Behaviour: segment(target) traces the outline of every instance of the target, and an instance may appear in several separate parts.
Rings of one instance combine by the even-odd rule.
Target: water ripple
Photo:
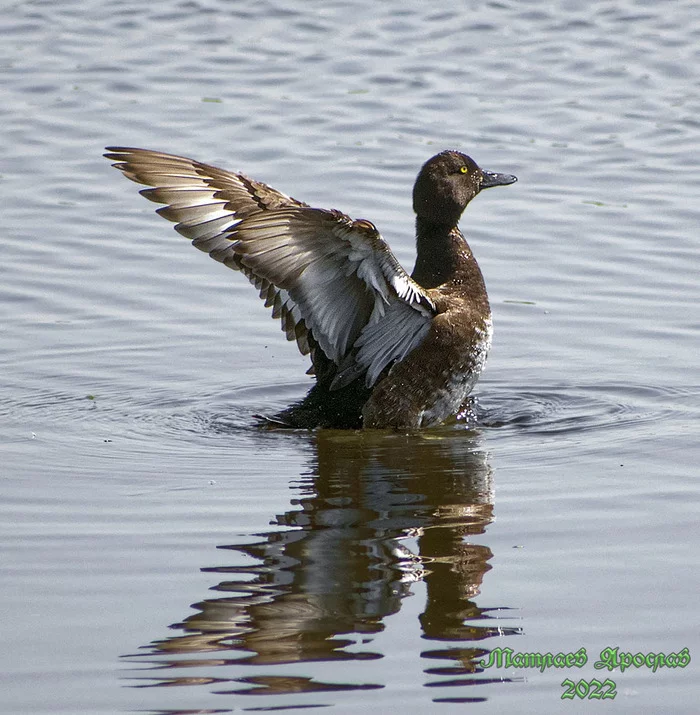
[[[11,416],[15,424],[23,423],[33,430],[33,425],[64,423],[89,424],[97,434],[104,436],[114,429],[120,436],[142,441],[156,434],[162,439],[192,441],[224,438],[233,434],[258,432],[256,414],[273,414],[303,395],[305,385],[297,383],[281,383],[237,388],[223,393],[209,392],[177,395],[171,389],[154,388],[137,395],[119,390],[102,391],[95,395],[44,389],[29,396],[12,398],[3,404],[0,415]],[[598,383],[594,385],[534,385],[513,391],[508,383],[487,383],[456,425],[439,428],[443,430],[484,429],[506,434],[558,435],[653,425],[700,416],[700,387],[656,387],[619,383]]]
[[[514,392],[505,384],[489,387],[484,396],[475,406],[479,423],[482,427],[514,431],[525,431],[531,434],[569,434],[595,430],[636,426],[663,421],[700,412],[700,388],[656,387],[641,385],[614,383],[598,383],[594,385],[581,385],[535,386]]]

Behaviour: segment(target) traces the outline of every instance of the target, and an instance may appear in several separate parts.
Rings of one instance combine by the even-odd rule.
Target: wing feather
[[[394,300],[378,320],[365,326],[354,346],[354,350],[345,359],[331,385],[332,389],[340,389],[364,374],[366,384],[369,388],[374,385],[385,369],[395,362],[400,361],[422,342],[428,331],[434,314],[425,308],[399,300]]]
[[[427,293],[407,275],[373,224],[365,220],[354,221],[339,211],[312,208],[258,181],[183,157],[141,149],[110,147],[106,155],[129,179],[150,187],[140,192],[150,201],[166,205],[156,212],[176,224],[175,229],[216,260],[243,273],[254,284],[273,317],[279,318],[288,339],[296,341],[302,354],[308,354],[315,344],[340,368],[332,387],[339,388],[365,373],[367,385],[373,385],[387,366],[403,357],[423,339],[436,309]]]

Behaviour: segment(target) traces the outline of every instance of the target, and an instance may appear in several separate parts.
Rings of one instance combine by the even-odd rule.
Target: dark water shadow
[[[417,582],[424,582],[427,598],[415,625],[425,643],[419,655],[425,661],[423,685],[435,689],[436,698],[445,686],[453,696],[456,685],[469,687],[494,680],[481,675],[480,658],[487,654],[490,637],[519,633],[521,628],[508,625],[507,609],[475,603],[493,554],[487,546],[475,542],[493,519],[492,473],[478,433],[451,428],[413,435],[324,431],[303,437],[312,441],[313,453],[309,472],[301,476],[289,509],[271,520],[272,527],[247,543],[225,544],[217,547],[231,552],[231,566],[203,567],[212,577],[215,596],[193,605],[196,612],[170,627],[177,633],[144,646],[143,652],[128,659],[141,665],[135,687],[207,685],[218,694],[283,696],[383,688],[390,684],[391,671],[380,666],[371,671],[372,679],[357,681],[349,662],[380,660],[385,654],[374,637],[385,630],[391,639],[389,617],[399,612]],[[282,665],[307,663],[308,677],[289,676]],[[335,663],[329,679],[327,666],[316,676],[319,663]]]

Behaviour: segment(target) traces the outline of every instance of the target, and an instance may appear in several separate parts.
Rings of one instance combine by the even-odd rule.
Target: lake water
[[[321,708],[338,713],[519,712],[697,713],[700,698],[698,600],[700,589],[700,272],[700,13],[691,0],[664,4],[648,0],[448,2],[222,2],[215,0],[151,3],[64,0],[7,4],[0,18],[0,462],[2,650],[2,713],[215,713]],[[518,175],[519,183],[478,196],[461,223],[484,272],[494,312],[495,344],[476,392],[478,428],[444,427],[414,435],[260,430],[252,415],[281,408],[306,393],[306,362],[286,340],[245,279],[195,251],[100,155],[107,144],[144,146],[243,171],[311,204],[371,219],[409,269],[414,258],[411,188],[420,164],[443,148],[463,149],[486,168]],[[687,653],[655,669],[640,660],[626,669],[594,668],[613,649],[632,654]],[[539,668],[521,660],[497,663],[505,652],[580,655]]]

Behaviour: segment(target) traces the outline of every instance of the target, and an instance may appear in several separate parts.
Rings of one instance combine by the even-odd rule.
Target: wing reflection
[[[263,675],[251,675],[248,666],[281,666],[285,664],[375,660],[383,657],[382,648],[375,645],[373,636],[384,630],[388,616],[397,613],[417,582],[425,583],[427,599],[419,621],[427,648],[421,655],[431,666],[448,659],[449,667],[425,667],[426,686],[447,685],[484,682],[475,676],[481,671],[474,661],[488,652],[477,644],[492,636],[518,632],[495,622],[488,609],[474,604],[493,553],[487,546],[472,542],[472,538],[484,533],[494,514],[491,471],[477,435],[453,430],[415,436],[322,431],[315,435],[315,464],[300,485],[291,509],[272,520],[273,528],[251,543],[220,546],[232,553],[233,566],[203,569],[218,576],[217,596],[195,604],[196,612],[174,627],[180,633],[147,646],[151,666],[179,670],[216,665],[233,667],[234,676],[223,679],[236,686],[218,693],[277,694],[384,687],[381,668],[372,670],[372,682],[352,682],[353,671],[344,665],[331,670],[344,682],[328,682],[322,677],[293,677],[265,671]],[[184,674],[153,681],[159,685],[185,685],[193,676]],[[448,676],[449,680],[434,682],[434,676]]]

